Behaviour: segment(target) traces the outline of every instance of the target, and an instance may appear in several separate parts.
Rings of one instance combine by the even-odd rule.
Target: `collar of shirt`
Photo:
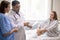
[[[12,9],[18,16],[20,16],[19,12],[16,12],[16,11]]]

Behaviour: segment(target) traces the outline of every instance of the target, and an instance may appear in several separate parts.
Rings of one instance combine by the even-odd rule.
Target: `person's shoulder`
[[[2,13],[0,13],[0,17],[4,17],[6,16]]]
[[[24,14],[20,11],[19,12],[20,16],[22,16],[23,18]]]
[[[45,22],[51,21],[50,20],[50,19],[46,19]]]
[[[54,22],[58,22],[58,20],[54,20]]]
[[[15,10],[14,12],[11,8],[10,13],[11,14],[15,14]]]
[[[6,18],[5,14],[0,13],[0,19]]]
[[[16,15],[15,14],[15,12],[11,9],[7,15],[8,16]]]

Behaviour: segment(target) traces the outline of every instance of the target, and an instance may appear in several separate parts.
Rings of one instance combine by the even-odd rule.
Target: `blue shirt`
[[[5,14],[0,13],[0,40],[14,40],[14,33],[11,34],[5,37],[2,35],[7,33],[10,32],[13,28],[13,27],[8,17],[6,16],[5,15]]]

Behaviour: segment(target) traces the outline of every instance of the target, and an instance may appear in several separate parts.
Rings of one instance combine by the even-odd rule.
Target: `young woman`
[[[58,29],[58,24],[57,13],[55,11],[51,11],[50,16],[51,17],[42,24],[42,28],[39,28],[37,31],[38,36],[39,36],[42,35],[40,36],[51,37],[56,37],[60,34],[57,33]]]
[[[2,1],[0,5],[0,40],[14,40],[14,32],[15,32],[19,31],[15,28],[14,29],[9,19],[5,14],[9,12],[10,8],[10,3],[7,1]]]

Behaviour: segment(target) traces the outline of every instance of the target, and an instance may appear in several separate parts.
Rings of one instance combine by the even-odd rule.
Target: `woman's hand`
[[[45,28],[39,29],[38,27],[37,32],[38,37],[39,36],[46,32],[47,30]]]
[[[18,28],[17,27],[13,29],[12,28],[11,32],[18,32]]]
[[[9,32],[5,34],[2,35],[5,37],[6,37],[14,32],[18,32],[18,30],[19,29],[15,28],[13,29]]]
[[[37,32],[36,32],[39,37],[42,33],[43,32],[39,29],[37,29]]]
[[[46,28],[42,28],[41,30],[43,33],[47,31]]]

